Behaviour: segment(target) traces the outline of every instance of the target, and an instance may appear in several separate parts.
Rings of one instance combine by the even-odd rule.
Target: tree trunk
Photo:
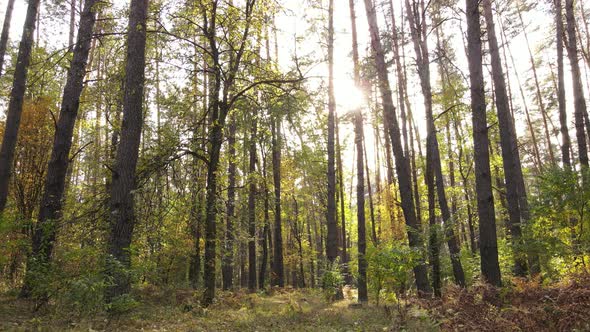
[[[367,270],[366,247],[366,234],[365,209],[364,174],[365,164],[364,166],[363,122],[362,113],[360,109],[355,112],[354,119],[355,142],[357,153],[357,208],[358,254],[358,271],[359,275],[358,280],[358,298],[359,302],[368,302],[367,281]]]
[[[76,7],[76,0],[70,0],[70,16],[68,42],[68,51],[71,52],[75,49],[73,43],[74,43],[75,29]]]
[[[340,257],[341,257],[342,273],[345,279],[345,283],[350,283],[351,278],[348,266],[348,261],[346,243],[346,236],[345,199],[344,192],[343,167],[339,134],[339,122],[337,118],[335,120],[335,132],[336,146],[337,162],[338,186],[340,201],[340,212],[341,220],[340,233],[338,237],[339,246],[341,246]]]
[[[556,44],[557,50],[558,84],[557,92],[558,96],[559,115],[560,125],[560,130],[562,138],[561,153],[562,151],[562,162],[565,167],[571,167],[571,163],[570,150],[571,142],[569,134],[566,107],[565,87],[564,70],[563,37],[564,32],[562,6],[562,0],[555,0],[556,14]]]
[[[536,65],[534,59],[533,54],[531,50],[529,41],[528,36],[520,8],[518,4],[516,4],[517,13],[522,27],[528,52],[535,85],[535,90],[537,98],[537,102],[542,116],[544,132],[546,141],[547,149],[550,157],[551,163],[554,167],[556,164],[556,162],[551,143],[549,130],[548,126],[547,115],[539,82]]]
[[[13,9],[15,0],[8,0],[2,31],[0,38],[0,77],[2,73],[4,62],[9,36],[10,27]]]
[[[274,182],[274,201],[275,205],[274,218],[274,235],[273,272],[271,278],[271,284],[274,286],[284,287],[285,283],[284,276],[283,249],[282,232],[281,199],[281,121],[279,115],[271,116],[272,148],[273,180]]]
[[[0,213],[2,213],[6,205],[14,157],[21,117],[23,104],[27,81],[28,68],[30,63],[36,20],[40,4],[40,0],[30,0],[27,11],[17,58],[13,82],[4,130],[4,134],[0,151]]]
[[[24,285],[22,291],[22,295],[28,296],[34,284],[33,278],[37,267],[41,268],[49,263],[62,214],[66,178],[74,129],[78,113],[83,84],[96,18],[96,14],[93,8],[97,0],[85,0],[85,6],[81,19],[78,37],[64,90],[60,112],[54,136],[54,141],[45,181],[44,189],[37,223],[34,226],[31,253]]]
[[[503,70],[499,52],[498,42],[496,36],[492,9],[491,0],[483,0],[484,13],[488,34],[488,40],[491,58],[492,70],[492,76],[496,89],[495,94],[495,98],[500,134],[502,151],[502,155],[507,193],[508,211],[509,215],[511,239],[515,263],[514,268],[515,275],[523,277],[527,275],[527,269],[526,260],[523,254],[522,228],[521,214],[520,197],[523,193],[519,193],[519,182],[523,181],[521,165],[514,126],[510,111]]]
[[[328,44],[329,81],[328,94],[328,126],[327,151],[328,155],[327,174],[327,227],[326,254],[329,264],[334,263],[337,257],[337,232],[336,209],[336,185],[335,162],[335,115],[334,80],[333,71],[334,63],[333,59],[334,45],[334,27],[333,23],[334,17],[334,0],[329,0],[329,7]]]
[[[576,134],[578,145],[578,152],[580,164],[585,167],[588,167],[588,155],[585,128],[585,120],[584,116],[587,111],[586,106],[586,101],[584,95],[583,88],[578,60],[578,51],[576,39],[576,30],[574,8],[574,0],[566,0],[565,4],[567,28],[567,49],[570,62],[574,99],[574,114]]]
[[[465,278],[460,259],[460,251],[454,231],[445,191],[439,147],[433,113],[432,91],[430,79],[429,56],[426,35],[426,25],[424,16],[420,15],[416,4],[410,6],[410,1],[406,0],[407,15],[410,26],[412,38],[416,55],[416,59],[425,106],[427,126],[427,168],[425,176],[428,189],[430,236],[430,251],[432,260],[433,276],[432,282],[435,295],[440,296],[440,278],[439,245],[437,237],[437,226],[435,212],[435,187],[439,206],[442,215],[453,268],[455,281],[458,285],[465,286]],[[422,2],[420,7],[425,6]]]
[[[539,151],[539,147],[535,131],[534,130],[531,119],[529,109],[522,84],[515,64],[513,55],[511,49],[507,40],[506,31],[501,24],[501,31],[500,35],[502,39],[501,40],[503,44],[503,51],[505,62],[506,60],[506,50],[508,50],[516,79],[520,94],[523,104],[523,108],[525,113],[527,126],[532,139],[533,151],[533,160],[535,165],[538,170],[540,170],[542,166],[542,162]],[[512,114],[514,109],[511,109]],[[510,77],[509,73],[507,77]]]
[[[130,291],[131,283],[127,269],[131,266],[129,247],[131,243],[135,222],[134,203],[134,191],[136,187],[135,173],[138,159],[143,120],[143,103],[145,75],[146,25],[148,6],[148,0],[131,0],[127,42],[126,78],[125,93],[123,103],[123,123],[121,131],[121,137],[117,151],[112,177],[110,200],[110,236],[108,242],[107,274],[112,280],[113,284],[106,289],[106,298],[108,302]]]
[[[236,151],[235,147],[236,141],[236,124],[235,115],[232,115],[229,126],[228,141],[228,159],[229,163],[228,170],[228,192],[226,209],[227,209],[224,253],[222,269],[223,290],[230,290],[233,286],[233,257],[234,231],[233,227],[235,218],[235,198],[236,176]]]
[[[479,2],[475,0],[466,0],[466,6],[468,53],[473,131],[476,188],[479,222],[481,266],[481,271],[486,282],[496,286],[502,286],[499,263],[496,230],[495,213],[492,190],[490,164],[488,129],[487,125],[482,60],[482,51]]]
[[[370,177],[369,166],[366,150],[365,140],[364,133],[364,129],[362,138],[364,159],[364,164],[367,181],[367,187],[369,199],[369,213],[371,220],[371,239],[375,247],[379,242],[377,237],[375,217],[375,212],[372,187]]]
[[[248,215],[248,288],[250,292],[255,292],[257,288],[256,261],[256,196],[257,188],[255,175],[256,169],[256,154],[257,120],[255,111],[252,115],[252,120],[249,147],[249,172]]]
[[[409,161],[402,148],[401,135],[395,109],[392,98],[392,94],[389,82],[387,66],[385,60],[384,52],[382,47],[375,9],[372,0],[364,0],[365,8],[370,31],[372,52],[374,56],[375,66],[377,70],[379,86],[383,105],[384,119],[387,130],[391,140],[393,153],[395,157],[397,173],[401,196],[401,203],[408,229],[408,238],[410,247],[418,251],[422,250],[423,244],[421,232],[421,228],[417,221],[413,198]],[[414,273],[417,287],[419,292],[424,293],[430,293],[431,291],[428,279],[427,270],[422,258],[414,268]]]
[[[270,231],[269,200],[269,193],[267,183],[266,163],[266,159],[264,155],[262,157],[262,176],[264,183],[264,224],[263,229],[260,236],[260,245],[262,248],[262,258],[261,258],[258,282],[259,284],[259,288],[264,289],[265,287],[265,283],[267,270],[269,246],[268,235]],[[263,151],[262,147],[260,151]],[[311,247],[311,241],[310,244]]]

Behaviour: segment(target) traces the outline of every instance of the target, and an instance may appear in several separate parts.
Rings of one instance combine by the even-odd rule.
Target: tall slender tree
[[[0,76],[1,76],[4,64],[5,55],[9,38],[9,34],[12,16],[12,12],[14,7],[14,0],[8,0],[3,25],[2,31],[0,37]]]
[[[328,43],[328,65],[329,69],[328,86],[328,122],[327,155],[328,159],[327,170],[327,180],[328,184],[327,195],[327,227],[326,254],[329,264],[335,263],[338,254],[337,249],[338,239],[337,239],[336,200],[336,181],[335,158],[335,114],[336,104],[334,94],[334,4],[334,0],[329,0]]]
[[[31,56],[35,28],[40,4],[40,0],[30,0],[28,6],[25,21],[14,72],[13,83],[8,107],[2,144],[0,148],[0,214],[4,211],[7,201],[14,156],[20,124],[27,81],[28,72]]]
[[[466,0],[467,38],[468,61],[469,65],[471,102],[473,131],[476,188],[479,223],[481,266],[481,271],[486,282],[496,286],[501,286],[502,282],[499,264],[494,204],[493,198],[490,165],[488,129],[486,115],[485,92],[484,88],[482,51],[479,0]]]
[[[77,118],[86,70],[96,18],[96,4],[99,0],[85,0],[84,11],[82,12],[77,41],[75,45],[73,58],[70,66],[61,104],[59,118],[57,122],[52,151],[45,179],[45,184],[37,222],[34,227],[32,242],[32,250],[29,261],[27,273],[21,295],[26,296],[30,295],[34,282],[32,279],[38,270],[36,268],[45,266],[49,261],[53,248],[62,214],[66,177],[70,159],[70,153],[74,128]]]
[[[222,271],[223,289],[228,290],[232,288],[233,284],[233,263],[234,255],[233,251],[234,235],[235,207],[236,175],[237,168],[235,158],[236,160],[236,134],[237,126],[234,113],[231,117],[229,125],[228,142],[228,184],[226,210],[226,221],[224,254],[222,262]]]
[[[274,286],[284,287],[285,283],[284,276],[283,246],[281,204],[281,141],[281,119],[279,114],[271,116],[272,153],[272,160],[274,191],[274,204],[275,208],[274,215],[274,237],[273,258],[271,284]]]
[[[556,38],[558,82],[557,90],[559,113],[560,129],[562,141],[561,149],[562,155],[562,162],[565,167],[570,167],[571,163],[570,150],[571,142],[569,134],[566,107],[565,87],[564,70],[563,37],[564,32],[562,0],[556,0],[555,3]]]
[[[381,94],[383,110],[384,122],[391,140],[392,149],[394,154],[398,180],[401,197],[401,204],[407,226],[408,238],[410,247],[417,250],[422,250],[423,244],[421,229],[416,217],[416,211],[414,205],[410,169],[410,165],[408,157],[403,151],[401,135],[396,113],[396,109],[393,102],[387,67],[379,30],[374,3],[372,0],[364,0],[366,14],[370,33],[372,54],[377,72],[379,89]],[[432,292],[428,280],[427,270],[422,258],[413,269],[417,287],[419,292],[426,294]]]
[[[527,272],[526,256],[523,255],[522,226],[524,220],[521,220],[523,209],[521,198],[527,193],[521,192],[520,183],[524,183],[515,129],[510,110],[503,69],[495,30],[495,26],[491,0],[482,0],[492,67],[492,77],[495,88],[495,101],[498,120],[502,152],[502,157],[505,177],[508,207],[510,235],[513,247],[514,261],[514,273],[518,276],[525,276]]]
[[[570,64],[574,99],[574,114],[576,135],[578,147],[578,157],[581,165],[585,167],[589,166],[588,158],[587,137],[585,131],[585,115],[587,112],[586,100],[584,96],[583,87],[578,59],[578,49],[576,35],[576,27],[574,7],[574,0],[565,0],[566,17],[567,49]]]
[[[465,286],[465,279],[463,270],[460,260],[460,249],[454,233],[451,216],[445,192],[440,153],[433,113],[432,90],[430,79],[430,64],[425,17],[421,8],[425,7],[421,0],[420,6],[414,1],[411,5],[409,0],[406,0],[407,15],[410,26],[412,38],[416,55],[416,62],[420,79],[426,113],[427,131],[427,164],[425,176],[428,190],[430,233],[430,252],[432,260],[432,284],[436,295],[440,296],[440,281],[439,242],[437,238],[437,232],[435,210],[435,188],[445,227],[455,280],[458,285]]]
[[[257,192],[256,175],[256,170],[257,152],[256,148],[257,130],[257,116],[255,110],[252,114],[252,120],[249,145],[249,173],[248,212],[248,288],[250,292],[255,292],[257,288],[256,259],[256,196]]]
[[[136,222],[134,206],[134,191],[136,187],[136,172],[143,122],[143,104],[145,77],[146,45],[146,24],[149,4],[148,0],[131,0],[127,38],[127,50],[125,71],[126,75],[123,103],[123,118],[120,141],[117,148],[115,162],[112,172],[109,207],[110,213],[110,232],[108,242],[107,274],[112,280],[112,285],[108,287],[105,294],[108,302],[130,291],[131,281],[126,270],[131,267],[130,246],[134,228]]]
[[[358,251],[358,269],[359,273],[358,284],[358,298],[359,302],[364,302],[368,301],[367,286],[367,270],[366,247],[365,197],[364,186],[364,165],[363,122],[362,107],[354,111],[354,120],[355,144],[357,155],[357,213]],[[354,0],[349,0],[349,7],[352,31],[352,44],[353,72],[355,85],[358,89],[362,89],[360,71],[357,30],[356,25],[356,13]]]

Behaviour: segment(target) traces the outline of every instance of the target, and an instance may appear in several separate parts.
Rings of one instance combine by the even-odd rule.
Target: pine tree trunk
[[[339,133],[339,122],[337,118],[335,120],[335,132],[336,144],[337,162],[338,188],[340,200],[340,209],[341,223],[338,236],[338,244],[341,249],[340,251],[341,263],[341,270],[345,280],[345,283],[350,283],[351,278],[348,266],[348,261],[346,243],[346,222],[345,213],[346,215],[345,206],[344,185],[343,174],[344,170],[342,161],[340,140]]]
[[[329,84],[328,91],[328,127],[327,150],[328,157],[327,166],[327,227],[326,254],[329,264],[334,263],[337,257],[337,242],[336,199],[336,182],[335,159],[335,115],[334,80],[333,70],[334,64],[333,60],[334,46],[334,27],[333,23],[334,17],[334,0],[329,0],[328,47]]]
[[[35,275],[36,267],[42,268],[49,263],[60,222],[62,214],[65,186],[74,129],[77,118],[83,85],[96,17],[94,6],[97,0],[85,0],[85,8],[82,14],[77,42],[74,51],[74,56],[69,69],[58,120],[50,159],[45,179],[45,184],[37,223],[34,226],[32,242],[32,249],[22,294],[28,296],[34,282],[31,278]]]
[[[236,140],[236,129],[237,129],[235,117],[233,114],[229,124],[228,143],[228,160],[229,164],[228,169],[228,189],[226,209],[227,212],[226,221],[225,244],[222,269],[223,290],[230,290],[233,286],[233,254],[234,234],[235,208],[236,169],[236,152],[235,148]]]
[[[266,180],[267,180],[266,165],[266,159],[264,155],[262,157],[262,175],[264,186],[264,223],[263,229],[260,235],[260,245],[262,249],[262,254],[259,273],[258,281],[260,289],[265,289],[265,284],[268,262],[269,246],[268,235],[270,231],[269,200],[269,192]]]
[[[479,1],[475,0],[466,0],[466,14],[468,30],[467,34],[471,100],[473,132],[476,188],[479,223],[481,266],[481,271],[486,282],[496,286],[502,285],[499,263],[496,230],[495,213],[492,190],[490,166],[488,129],[487,125],[484,83],[483,76],[480,20]]]
[[[571,142],[569,134],[566,107],[565,87],[564,70],[563,38],[564,32],[562,6],[562,0],[556,0],[555,3],[556,14],[555,18],[556,24],[556,37],[558,81],[558,85],[557,90],[559,111],[560,129],[562,141],[561,149],[562,155],[562,162],[565,167],[571,167],[571,159],[570,152]]]
[[[576,29],[574,9],[574,0],[566,0],[565,3],[567,28],[566,29],[568,39],[567,44],[567,49],[570,62],[572,81],[574,96],[574,114],[576,135],[578,146],[578,153],[580,164],[585,167],[588,167],[588,155],[585,128],[585,119],[584,117],[587,112],[586,105],[578,60],[578,50],[576,38]]]
[[[536,96],[537,96],[537,102],[542,116],[544,132],[546,141],[547,148],[550,158],[551,164],[555,167],[556,162],[551,143],[549,130],[548,125],[547,114],[543,100],[543,97],[540,86],[537,71],[537,67],[534,60],[533,54],[531,50],[529,41],[528,36],[520,8],[517,3],[516,7],[518,15],[523,31],[526,43],[534,79]]]
[[[365,139],[364,134],[364,129],[363,132],[362,142],[363,144],[364,164],[367,181],[367,188],[369,199],[369,213],[371,220],[371,239],[374,245],[378,245],[379,241],[377,237],[375,217],[375,211],[374,204],[372,187],[370,177],[370,173],[368,165],[368,159],[366,149]]]
[[[252,120],[249,147],[249,172],[248,215],[248,288],[250,292],[255,292],[257,288],[256,259],[256,198],[257,188],[255,175],[256,169],[256,163],[257,155],[256,149],[257,123],[256,114],[255,111],[252,115],[253,119]]]
[[[0,37],[0,76],[2,75],[2,71],[4,67],[4,62],[8,41],[13,8],[14,8],[14,0],[8,0],[2,31]]]
[[[68,42],[68,51],[71,52],[74,50],[74,43],[75,29],[76,7],[76,0],[70,0],[70,16]]]
[[[514,124],[510,112],[503,70],[499,52],[498,42],[496,36],[492,9],[491,0],[483,0],[484,15],[487,27],[488,35],[487,33],[491,58],[492,70],[492,77],[496,88],[495,95],[496,108],[498,117],[502,151],[502,155],[507,193],[508,210],[510,223],[511,240],[513,248],[514,260],[514,274],[522,277],[527,275],[527,268],[525,256],[523,253],[522,229],[521,228],[522,223],[521,216],[520,196],[525,193],[519,193],[519,182],[523,181],[523,177]]]
[[[274,237],[273,272],[271,278],[271,284],[274,286],[284,287],[285,283],[284,276],[283,250],[282,231],[281,200],[281,121],[278,115],[271,117],[272,147],[273,181],[274,181],[274,201],[275,205],[274,218]]]
[[[30,63],[36,20],[40,4],[40,0],[30,0],[27,11],[17,58],[14,74],[13,84],[10,96],[2,143],[0,150],[0,214],[4,211],[7,201],[14,156],[22,112],[23,104],[27,81],[28,68]]]
[[[377,19],[374,5],[372,0],[364,0],[365,7],[371,38],[371,45],[378,77],[378,82],[381,94],[385,123],[389,135],[391,140],[393,153],[395,158],[397,173],[401,196],[401,203],[408,229],[408,237],[410,247],[421,252],[423,245],[421,228],[416,219],[416,211],[414,205],[410,171],[410,164],[408,158],[403,152],[401,134],[397,118],[388,76],[388,72],[383,49],[380,38],[379,28],[377,24]],[[420,259],[414,269],[414,274],[418,291],[424,294],[431,292],[426,267],[422,259]]]
[[[108,287],[105,294],[107,302],[130,291],[131,283],[127,269],[131,266],[130,255],[129,251],[135,223],[134,198],[134,191],[136,187],[135,173],[138,159],[143,121],[143,104],[145,73],[146,26],[148,7],[148,0],[131,0],[127,42],[126,76],[125,93],[123,103],[123,125],[121,131],[121,137],[117,151],[112,177],[110,197],[110,235],[108,242],[107,275],[112,279],[113,285]]]
[[[355,144],[357,152],[357,221],[358,243],[358,270],[359,276],[357,281],[358,283],[358,298],[359,302],[368,302],[367,279],[366,239],[365,204],[365,196],[364,187],[365,183],[364,174],[365,165],[364,164],[364,148],[363,139],[364,135],[363,130],[363,119],[361,110],[360,109],[355,112],[354,117]]]
[[[426,24],[422,15],[411,9],[418,6],[411,7],[409,0],[406,0],[407,15],[410,26],[412,38],[416,55],[418,71],[420,78],[425,107],[428,132],[427,137],[427,168],[425,177],[428,190],[430,234],[430,251],[432,260],[431,264],[433,269],[433,288],[436,295],[440,297],[440,280],[439,243],[437,237],[437,226],[435,212],[435,188],[439,206],[443,218],[445,233],[450,251],[455,281],[458,285],[465,286],[465,277],[459,257],[460,251],[454,231],[445,191],[439,147],[433,113],[432,92],[430,79],[429,56],[426,34]],[[425,6],[421,1],[421,7]]]

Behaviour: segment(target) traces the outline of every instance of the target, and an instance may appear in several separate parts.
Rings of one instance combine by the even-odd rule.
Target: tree
[[[522,231],[521,227],[526,220],[521,218],[525,208],[528,209],[524,204],[526,200],[526,194],[524,191],[524,183],[514,124],[512,119],[501,60],[499,52],[498,42],[496,36],[491,0],[482,0],[488,36],[488,40],[492,66],[492,76],[495,88],[495,97],[502,151],[502,156],[506,185],[508,208],[510,233],[515,261],[514,272],[517,276],[525,276],[527,273],[527,266],[523,251]]]
[[[9,37],[10,26],[11,22],[12,14],[13,9],[15,0],[8,0],[2,31],[0,37],[0,76],[2,73],[4,62],[5,55]]]
[[[359,268],[358,289],[358,298],[359,302],[364,302],[368,301],[367,286],[367,269],[366,246],[365,206],[364,175],[364,169],[363,120],[362,109],[360,108],[354,112],[354,119],[355,145],[357,153],[357,210],[358,244],[358,264]],[[352,50],[354,81],[357,88],[361,89],[362,85],[360,75],[360,71],[357,33],[355,7],[354,0],[349,0],[349,4],[352,32]]]
[[[256,196],[257,192],[256,175],[257,149],[256,151],[257,135],[257,115],[255,110],[252,114],[252,120],[249,145],[249,173],[248,212],[248,288],[250,292],[255,292],[257,288],[256,257]]]
[[[38,221],[35,225],[32,240],[32,250],[28,265],[28,275],[23,286],[21,294],[26,297],[30,295],[33,285],[33,280],[35,273],[39,273],[38,268],[43,267],[49,263],[62,213],[67,171],[70,161],[70,153],[74,128],[77,118],[86,70],[96,18],[96,6],[97,0],[85,0],[84,9],[81,18],[77,41],[74,50],[74,55],[68,73],[68,78],[65,85],[59,117],[57,123],[51,155],[47,170],[43,195],[39,212]]]
[[[23,103],[27,81],[27,77],[31,56],[35,27],[40,0],[30,0],[28,6],[16,63],[12,88],[8,107],[3,139],[0,149],[0,214],[4,211],[6,205],[13,162],[22,111]]]
[[[465,286],[465,279],[463,269],[459,258],[460,252],[459,246],[453,230],[452,221],[445,192],[440,153],[433,113],[432,91],[430,79],[430,62],[426,33],[426,25],[425,18],[420,14],[416,1],[412,5],[406,0],[407,15],[410,26],[412,38],[416,55],[416,62],[420,79],[426,113],[427,131],[427,149],[426,182],[428,189],[430,236],[430,250],[432,270],[432,283],[435,294],[440,297],[440,282],[439,242],[437,238],[437,225],[435,211],[435,189],[444,222],[455,280],[458,285]],[[424,3],[420,1],[420,6],[424,8]]]
[[[222,264],[222,269],[223,289],[226,290],[231,289],[233,285],[233,257],[234,227],[233,227],[235,216],[235,198],[236,176],[236,152],[235,148],[236,142],[236,131],[237,127],[235,117],[232,117],[229,124],[228,145],[228,158],[229,162],[228,171],[228,192],[226,208],[227,210],[225,240],[225,249],[224,258]]]
[[[574,100],[574,115],[576,135],[578,147],[578,156],[580,163],[584,168],[589,166],[585,127],[585,116],[587,117],[586,101],[584,95],[580,69],[578,61],[578,52],[576,36],[576,27],[574,9],[574,0],[565,0],[566,18],[566,24],[567,42],[566,47],[571,68],[571,72]]]
[[[481,271],[487,283],[500,287],[502,283],[499,264],[494,204],[492,190],[490,164],[488,128],[487,123],[482,61],[482,50],[480,20],[479,1],[475,0],[466,0],[466,5],[468,58],[470,77],[471,106],[472,112],[475,170],[477,202],[479,220]]]
[[[337,258],[338,250],[338,245],[336,211],[336,181],[335,158],[335,112],[336,104],[334,94],[334,63],[333,59],[334,53],[334,0],[329,0],[328,45],[328,65],[329,69],[328,86],[328,127],[327,150],[327,182],[328,186],[327,193],[327,229],[326,254],[329,264],[333,264]]]
[[[558,78],[558,104],[559,110],[560,130],[562,138],[561,153],[562,151],[562,162],[564,167],[570,167],[571,165],[570,150],[571,142],[569,134],[566,109],[565,87],[564,72],[563,40],[564,29],[563,25],[562,2],[561,0],[555,0],[555,6],[556,12],[555,16],[556,26],[556,42],[557,56]]]
[[[392,94],[389,82],[388,73],[383,48],[381,42],[374,4],[372,0],[364,0],[365,8],[370,31],[372,52],[378,77],[378,85],[381,94],[384,120],[387,128],[387,132],[390,137],[397,170],[397,174],[401,197],[401,203],[406,223],[408,227],[408,239],[411,248],[417,251],[422,251],[422,243],[420,226],[417,222],[413,199],[409,160],[402,147],[401,136],[396,114],[396,110],[392,98]],[[426,266],[424,264],[423,260],[418,260],[417,264],[414,268],[414,274],[418,290],[423,293],[430,293],[431,289],[429,285]]]
[[[117,148],[115,162],[112,172],[109,206],[110,214],[110,233],[108,241],[107,274],[112,280],[112,286],[108,287],[105,294],[107,301],[111,301],[130,291],[131,282],[128,270],[131,264],[130,245],[136,220],[134,206],[136,183],[136,172],[143,122],[143,104],[145,77],[146,24],[149,0],[131,0],[127,38],[127,52],[125,70],[125,91],[123,101],[123,122],[120,141]]]

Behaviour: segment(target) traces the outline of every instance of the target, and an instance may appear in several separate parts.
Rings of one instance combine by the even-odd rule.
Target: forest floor
[[[351,299],[328,303],[320,291],[308,290],[292,290],[276,291],[271,295],[239,293],[220,293],[216,302],[207,309],[202,308],[194,304],[194,293],[190,291],[173,291],[167,292],[149,288],[139,291],[135,296],[140,300],[139,305],[129,312],[115,316],[110,316],[103,313],[92,315],[81,315],[65,312],[56,307],[47,306],[34,313],[32,304],[27,301],[15,299],[14,296],[0,295],[0,331],[17,331],[323,331],[385,331],[396,330],[391,311],[372,305],[357,306]]]
[[[345,301],[328,302],[319,290],[276,290],[271,294],[256,294],[220,292],[215,303],[206,309],[197,305],[195,292],[187,290],[162,290],[147,286],[133,294],[139,303],[127,312],[116,315],[108,315],[103,312],[92,314],[54,304],[47,305],[35,312],[33,303],[16,299],[14,295],[0,294],[0,331],[273,331],[492,331],[590,331],[590,275],[550,286],[542,286],[538,283],[514,281],[499,290],[477,283],[467,291],[451,286],[445,288],[441,299],[423,299],[411,298],[403,308],[395,306],[355,305],[354,290],[345,290]]]

